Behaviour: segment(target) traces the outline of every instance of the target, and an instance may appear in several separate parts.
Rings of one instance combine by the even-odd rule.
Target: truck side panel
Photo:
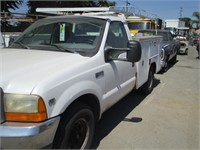
[[[143,37],[135,37],[132,39],[139,41],[141,44],[142,50],[142,54],[141,59],[140,61],[136,63],[137,76],[136,89],[137,89],[143,85],[148,79],[148,76],[149,70],[152,64],[155,64],[155,73],[157,73],[161,68],[161,63],[160,65],[161,60],[160,55],[161,51],[161,47],[162,37],[156,36],[152,36],[150,37],[147,36]]]
[[[150,49],[149,42],[148,40],[140,40],[141,45],[142,49],[142,54],[141,59],[140,61],[136,63],[137,75],[137,80],[136,89],[137,89],[141,86],[147,81],[148,77],[149,63],[149,59],[148,59],[150,54],[148,53],[150,53]]]

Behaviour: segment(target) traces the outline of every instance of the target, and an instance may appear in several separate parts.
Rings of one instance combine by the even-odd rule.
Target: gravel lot
[[[200,149],[200,129],[199,131],[200,123],[200,91],[199,87],[200,79],[200,60],[195,58],[198,56],[195,47],[189,46],[189,55],[178,55],[177,59],[177,63],[171,66],[168,71],[162,74],[155,74],[155,87],[153,91],[150,95],[146,96],[141,95],[137,92],[131,93],[105,113],[100,121],[97,125],[92,148],[95,149],[145,149],[143,150],[149,149],[153,150],[157,149],[172,150],[190,150],[194,149],[195,150]]]

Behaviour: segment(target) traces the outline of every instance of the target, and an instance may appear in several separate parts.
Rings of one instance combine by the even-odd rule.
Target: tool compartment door
[[[141,44],[142,52],[141,60],[140,61],[136,63],[137,73],[137,80],[136,89],[137,89],[141,86],[146,82],[148,78],[149,64],[150,47],[150,40],[146,39],[138,39]]]

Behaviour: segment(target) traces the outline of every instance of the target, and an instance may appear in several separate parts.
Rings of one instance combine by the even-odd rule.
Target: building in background
[[[178,19],[169,19],[165,20],[165,29],[170,30],[172,34],[179,35],[187,38],[189,33],[189,27],[185,27],[185,22]]]
[[[178,19],[169,19],[165,20],[166,27],[175,27],[173,28],[185,27],[185,22]]]

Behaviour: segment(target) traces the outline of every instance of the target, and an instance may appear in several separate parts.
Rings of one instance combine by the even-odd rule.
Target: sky
[[[164,19],[177,19],[181,17],[186,17],[193,18],[192,16],[193,12],[198,11],[200,12],[200,0],[108,0],[116,2],[117,6],[126,6],[126,1],[128,1],[130,5],[128,6],[133,6],[140,9],[144,10],[153,14],[156,14],[159,18]],[[13,12],[18,12],[25,13],[27,10],[28,9],[25,3],[20,7],[20,9],[12,11]],[[26,1],[28,0],[24,0]]]
[[[193,12],[198,11],[200,12],[200,0],[128,0],[129,4],[137,8],[139,8],[157,15],[159,18],[164,19],[178,19],[182,14],[182,17],[187,17],[192,18],[192,16]],[[126,0],[115,0],[115,1],[117,4],[117,6],[125,6],[126,4]]]

